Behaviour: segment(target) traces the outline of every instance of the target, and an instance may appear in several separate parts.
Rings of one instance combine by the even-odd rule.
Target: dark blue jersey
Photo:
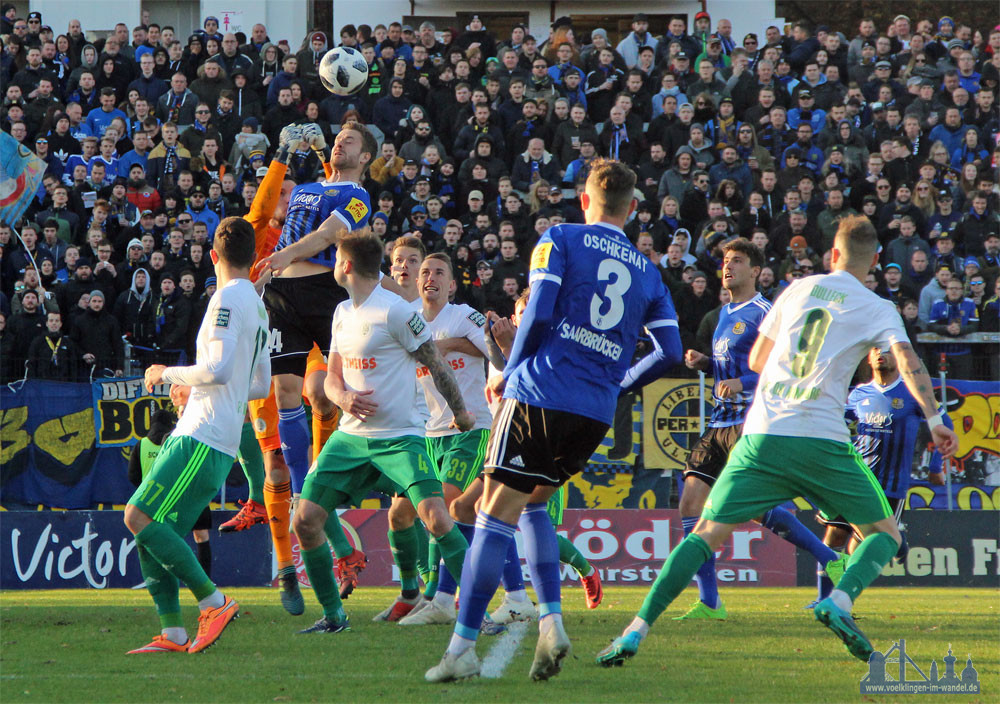
[[[919,405],[902,380],[898,378],[895,382],[883,387],[874,381],[857,386],[848,397],[848,416],[856,418],[857,426],[854,442],[856,448],[880,483],[888,498],[905,498],[910,485],[911,473],[919,426],[925,420]],[[940,455],[935,452],[931,465],[931,472],[940,472]]]
[[[331,215],[338,217],[349,231],[360,229],[368,224],[370,212],[370,199],[367,191],[354,182],[324,182],[305,183],[294,189],[290,197],[284,227],[275,249],[280,250],[296,242],[318,228]],[[336,247],[332,245],[307,260],[334,269]]]
[[[712,369],[716,387],[720,381],[739,378],[744,386],[740,393],[725,399],[720,397],[713,388],[714,407],[707,427],[726,427],[741,424],[745,421],[746,412],[752,402],[759,375],[749,368],[749,354],[757,337],[759,325],[772,305],[758,292],[752,299],[741,304],[729,304],[723,307],[713,337]]]
[[[641,327],[678,326],[671,296],[665,289],[656,266],[630,243],[622,229],[603,223],[590,225],[564,224],[549,228],[536,246],[531,257],[530,278],[534,293],[540,287],[540,295],[547,295],[556,285],[551,319],[539,334],[538,344],[508,374],[505,396],[539,407],[570,412],[611,424],[621,383],[630,365]]]

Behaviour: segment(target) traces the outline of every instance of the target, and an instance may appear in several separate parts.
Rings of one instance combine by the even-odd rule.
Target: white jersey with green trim
[[[413,354],[421,344],[432,340],[429,329],[421,313],[413,309],[411,303],[380,286],[376,286],[366,300],[357,307],[350,299],[338,305],[333,318],[330,352],[340,354],[345,388],[355,391],[374,391],[367,398],[379,405],[377,410],[364,421],[345,413],[338,429],[351,435],[375,438],[391,438],[406,435],[424,436],[424,418],[420,414],[416,400],[424,395],[417,390],[416,371],[418,364]]]
[[[222,367],[231,362],[232,371],[227,382],[192,386],[189,400],[174,431],[175,435],[188,435],[212,448],[233,457],[237,454],[248,401],[252,387],[261,385],[258,376],[270,377],[270,361],[266,351],[269,329],[268,316],[261,299],[249,279],[238,278],[229,281],[212,295],[198,333],[196,366],[201,367],[210,359],[210,344],[221,339],[232,350],[233,360],[223,360]]]
[[[468,305],[447,303],[429,324],[433,339],[464,338],[470,342],[483,354],[479,358],[460,352],[451,352],[444,357],[456,379],[467,409],[476,419],[473,429],[490,428],[492,420],[484,391],[486,380],[484,362],[486,351],[483,330],[486,320],[485,316]],[[453,413],[440,393],[426,367],[418,366],[417,377],[422,386],[430,414],[426,427],[426,436],[437,437],[458,434],[459,430],[447,427],[454,419]]]
[[[848,272],[838,271],[832,274],[811,276],[794,282],[782,293],[760,325],[759,334],[768,337],[774,344],[760,377],[753,402],[744,425],[743,434],[769,434],[849,442],[850,438],[843,412],[848,395],[850,382],[859,364],[873,346],[887,347],[909,341],[894,303],[879,297]]]

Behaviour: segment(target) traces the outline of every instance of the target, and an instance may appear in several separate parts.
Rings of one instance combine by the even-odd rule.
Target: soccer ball
[[[326,53],[320,63],[318,71],[319,77],[324,87],[332,93],[339,95],[349,95],[360,89],[368,79],[368,67],[367,62],[361,52],[349,47],[337,47]]]

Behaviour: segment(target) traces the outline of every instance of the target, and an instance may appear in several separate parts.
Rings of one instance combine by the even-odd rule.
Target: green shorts
[[[480,473],[483,468],[490,430],[485,428],[447,436],[426,438],[427,452],[435,464],[438,476],[442,483],[447,483],[457,487],[464,492]]]
[[[341,504],[358,505],[373,488],[383,492],[392,487],[400,493],[405,493],[416,506],[424,499],[434,496],[443,497],[441,486],[427,453],[424,438],[410,435],[393,438],[378,439],[352,435],[337,430],[330,436],[306,477],[301,497],[322,506],[329,512]]]
[[[153,520],[172,527],[180,535],[186,535],[192,528],[202,512],[219,491],[234,464],[234,458],[210,447],[187,435],[171,435],[166,439],[149,472],[127,502],[141,510]]]
[[[558,527],[562,525],[563,521],[563,514],[566,503],[566,485],[560,486],[556,493],[551,496],[547,505],[547,511],[554,527]]]
[[[737,524],[757,518],[775,506],[801,496],[812,502],[827,517],[842,515],[848,522],[857,525],[870,524],[892,516],[892,510],[878,481],[851,444],[822,439],[755,434],[742,436],[730,454],[727,464],[709,494],[702,515],[706,519],[727,524]]]

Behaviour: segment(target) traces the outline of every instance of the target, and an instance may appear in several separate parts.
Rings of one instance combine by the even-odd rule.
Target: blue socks
[[[700,601],[710,608],[718,608],[719,597],[715,569],[715,557],[714,552],[697,570],[695,577],[699,590]],[[697,516],[681,518],[685,537],[689,535],[699,520]]]
[[[437,592],[454,595],[457,589],[457,585],[456,581],[442,560],[438,567],[438,581]],[[460,523],[456,521],[455,524],[461,533],[471,545],[474,535],[474,526],[466,524]]]
[[[283,456],[290,473],[292,494],[297,495],[301,493],[305,478],[309,468],[309,452],[311,445],[309,422],[304,407],[301,405],[293,409],[278,409],[278,428]]]
[[[540,621],[550,614],[561,614],[559,559],[559,550],[557,537],[549,516],[546,503],[528,503],[522,513],[518,525],[524,537],[525,555],[532,575],[533,583],[539,603],[539,617]]]
[[[822,565],[837,558],[837,553],[827,546],[791,513],[783,508],[775,507],[764,514],[762,524],[780,537],[798,547],[808,551]]]
[[[517,548],[517,544],[516,540],[511,540],[506,558],[502,576],[502,582],[504,589],[507,593],[519,591],[523,591],[525,588],[520,557]]]
[[[494,518],[481,511],[477,517],[472,541],[466,553],[463,569],[463,584],[459,596],[459,610],[454,632],[456,636],[472,642],[477,639],[487,608],[497,589],[507,553],[517,527]]]

